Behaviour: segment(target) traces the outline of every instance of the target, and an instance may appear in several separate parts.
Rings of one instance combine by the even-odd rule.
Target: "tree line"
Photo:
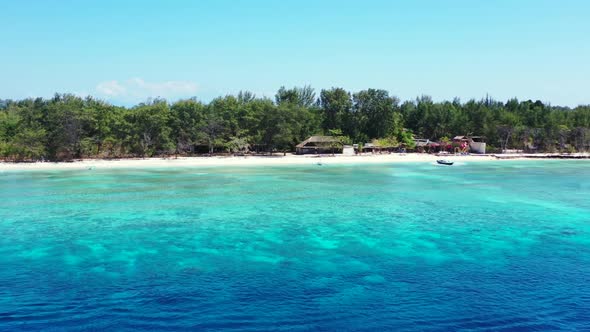
[[[436,102],[426,95],[404,103],[384,90],[369,89],[353,93],[341,88],[323,89],[318,95],[310,86],[290,88],[281,87],[273,99],[257,97],[248,91],[216,98],[206,104],[194,98],[169,103],[162,99],[156,99],[130,107],[120,107],[89,97],[83,98],[69,94],[57,94],[51,99],[33,98],[21,100],[0,100],[0,158],[13,161],[42,160],[70,160],[78,158],[105,158],[140,157],[226,153],[293,151],[296,144],[312,135],[337,135],[346,143],[385,142],[389,145],[404,144],[411,147],[414,137],[445,141],[456,135],[477,135],[486,137],[489,151],[516,149],[528,151],[563,152],[588,151],[590,147],[590,104],[573,108],[553,106],[537,101],[511,99],[503,103],[488,97],[463,103],[459,100]]]

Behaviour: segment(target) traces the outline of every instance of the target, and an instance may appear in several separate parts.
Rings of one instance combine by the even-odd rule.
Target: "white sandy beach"
[[[410,153],[406,154],[371,154],[350,156],[336,155],[324,155],[320,156],[308,155],[262,156],[228,157],[184,157],[172,158],[118,159],[109,160],[97,159],[89,159],[71,162],[47,162],[25,163],[10,163],[6,162],[0,163],[0,170],[48,170],[71,169],[89,169],[141,168],[190,167],[235,166],[271,166],[317,164],[327,165],[342,164],[369,164],[415,162],[433,162],[442,158],[458,162],[473,162],[499,160],[495,157],[488,155],[449,155],[444,157],[428,154]]]
[[[103,169],[188,167],[241,166],[279,166],[315,164],[329,165],[348,164],[367,164],[421,162],[433,163],[440,159],[446,159],[456,162],[473,162],[507,160],[531,160],[550,159],[557,154],[539,154],[531,155],[523,154],[469,155],[448,155],[440,156],[422,153],[408,153],[406,154],[367,154],[350,156],[342,155],[300,155],[288,154],[284,157],[281,153],[273,156],[218,156],[206,157],[150,158],[92,159],[79,160],[71,162],[42,162],[22,163],[0,162],[0,170],[49,170],[72,169]],[[589,158],[587,153],[568,155]]]

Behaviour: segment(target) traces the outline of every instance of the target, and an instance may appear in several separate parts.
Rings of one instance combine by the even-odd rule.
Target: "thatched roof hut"
[[[343,146],[343,142],[339,138],[332,136],[312,136],[307,139],[296,146],[296,154],[306,154],[329,153],[342,153]]]

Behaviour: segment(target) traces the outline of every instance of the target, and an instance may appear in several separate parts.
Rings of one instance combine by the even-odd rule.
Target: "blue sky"
[[[272,96],[280,86],[300,86],[308,84],[318,90],[335,86],[354,91],[369,88],[382,88],[404,100],[424,94],[432,96],[435,100],[480,98],[488,94],[500,100],[511,98],[542,100],[557,105],[590,104],[590,0],[489,0],[429,0],[385,1],[280,0],[123,1],[107,0],[93,1],[0,0],[0,98],[22,98],[32,96],[50,96],[57,91],[96,96],[116,104],[128,105],[158,96],[172,100],[193,96],[205,101],[246,88],[260,96]]]

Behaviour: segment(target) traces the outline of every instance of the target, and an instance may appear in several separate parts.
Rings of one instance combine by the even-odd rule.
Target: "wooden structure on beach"
[[[305,154],[317,154],[328,153],[332,154],[337,153],[343,153],[343,143],[339,138],[331,136],[312,136],[307,139],[296,146],[296,154],[300,155]]]
[[[430,143],[431,143],[429,139],[415,138],[413,139],[414,143],[414,150],[417,152],[422,153],[427,151]]]
[[[367,144],[363,145],[360,152],[365,153],[369,152],[370,153],[390,153],[396,151],[398,148],[398,146],[382,145],[381,145],[374,143],[365,143]]]
[[[461,150],[457,152],[471,152],[481,154],[486,154],[486,148],[485,137],[481,136],[455,136],[453,139],[453,144]]]

